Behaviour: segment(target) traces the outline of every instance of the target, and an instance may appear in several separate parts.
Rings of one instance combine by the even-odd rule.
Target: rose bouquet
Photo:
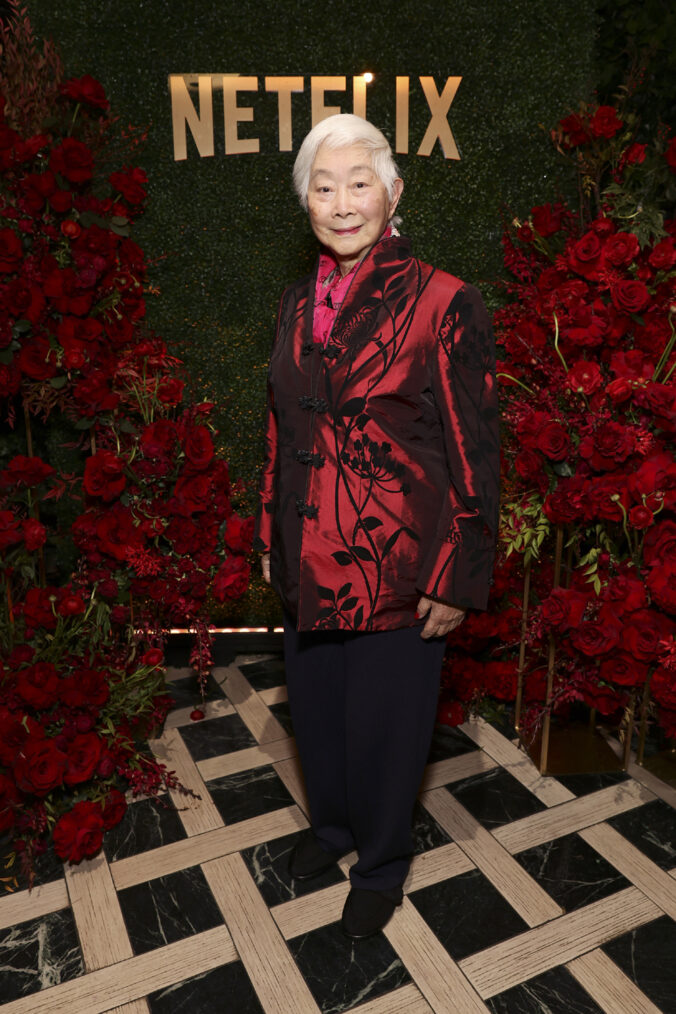
[[[0,567],[2,578],[0,626],[0,830],[7,832],[27,868],[52,837],[59,857],[76,861],[99,850],[103,832],[122,818],[125,788],[148,794],[175,783],[172,775],[143,751],[142,739],[160,726],[168,706],[162,669],[164,637],[174,623],[191,627],[197,635],[192,661],[202,677],[210,664],[209,610],[213,602],[237,598],[247,588],[253,520],[236,513],[226,462],[216,453],[209,405],[185,402],[182,365],[144,325],[147,272],[143,251],[131,238],[131,227],[146,205],[145,173],[138,167],[111,168],[112,132],[104,88],[90,76],[64,81],[57,54],[47,44],[40,54],[25,16],[3,35],[5,70],[0,76],[0,234],[0,405],[14,432],[0,455]]]
[[[519,626],[515,610],[522,596],[524,571],[535,560],[528,623],[523,627],[526,716],[534,724],[542,714],[550,633],[557,644],[551,710],[563,714],[578,700],[608,716],[651,696],[659,724],[670,737],[676,734],[676,680],[673,645],[676,624],[676,222],[672,217],[676,192],[676,141],[663,132],[652,144],[637,143],[635,117],[618,107],[585,107],[562,121],[553,139],[579,173],[581,203],[574,213],[563,201],[533,208],[526,221],[515,220],[504,236],[505,263],[512,276],[505,305],[495,314],[504,425],[503,502],[500,558],[493,593],[493,619],[471,618],[467,629],[482,628],[482,663],[470,665],[469,688],[461,661],[460,700],[488,695],[513,700],[518,662]],[[554,532],[563,535],[563,562],[554,570]],[[452,643],[447,667],[453,690],[458,654]],[[511,684],[505,693],[504,666],[511,665]]]

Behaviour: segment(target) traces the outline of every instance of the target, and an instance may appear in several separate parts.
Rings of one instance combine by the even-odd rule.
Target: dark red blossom
[[[109,107],[109,102],[106,97],[105,92],[101,84],[88,73],[81,77],[70,79],[60,86],[61,93],[75,102],[89,106],[104,113]]]
[[[50,168],[70,182],[77,184],[81,184],[91,179],[93,174],[93,157],[91,151],[86,145],[74,138],[68,137],[52,149],[50,160]]]
[[[108,450],[100,450],[88,458],[85,464],[83,484],[87,494],[107,502],[117,499],[126,485],[126,477],[124,473],[124,461]]]
[[[104,823],[102,808],[98,802],[82,801],[75,804],[71,810],[59,818],[55,825],[53,835],[55,852],[62,860],[77,864],[84,858],[94,856],[102,847]]]

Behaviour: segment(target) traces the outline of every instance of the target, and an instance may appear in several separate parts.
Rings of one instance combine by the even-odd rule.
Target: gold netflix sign
[[[200,157],[214,156],[215,131],[213,94],[220,89],[223,93],[224,125],[225,155],[259,153],[261,139],[252,136],[239,137],[239,123],[254,123],[254,111],[246,98],[261,90],[260,77],[235,74],[170,74],[168,81],[171,100],[174,160],[187,159],[187,136],[190,132]],[[394,149],[398,153],[409,153],[409,100],[412,88],[421,88],[428,106],[429,120],[417,154],[429,157],[437,140],[446,159],[461,160],[448,120],[448,114],[462,77],[448,77],[440,90],[431,75],[412,79],[408,76],[397,76],[395,80],[396,128]],[[312,126],[329,116],[348,110],[366,118],[367,90],[374,76],[367,73],[351,78],[352,110],[335,105],[337,93],[348,93],[347,76],[309,76]],[[277,105],[278,151],[293,151],[292,95],[306,92],[306,79],[302,76],[265,76],[262,80],[262,88]]]

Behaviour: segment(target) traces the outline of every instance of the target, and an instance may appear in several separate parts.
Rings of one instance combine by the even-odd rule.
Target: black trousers
[[[352,633],[340,631],[296,632],[293,621],[286,617],[284,638],[286,674],[292,722],[307,789],[313,830],[322,848],[342,854],[356,847],[359,857],[350,874],[352,886],[386,892],[399,901],[412,854],[411,821],[413,807],[426,763],[436,714],[445,638],[423,640],[420,635],[421,626],[371,633]]]

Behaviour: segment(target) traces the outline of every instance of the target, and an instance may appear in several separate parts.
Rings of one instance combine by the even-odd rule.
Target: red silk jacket
[[[254,548],[271,553],[271,582],[300,629],[381,630],[413,625],[420,593],[460,607],[485,608],[493,566],[498,518],[499,472],[498,408],[491,323],[477,289],[414,258],[407,239],[393,236],[376,243],[363,260],[344,299],[325,348],[312,340],[315,277],[306,277],[283,292],[270,364],[265,458]]]

